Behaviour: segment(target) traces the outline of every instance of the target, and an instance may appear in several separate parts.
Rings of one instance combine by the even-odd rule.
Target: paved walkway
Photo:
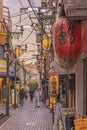
[[[24,107],[25,108],[18,108],[16,109],[10,108],[10,113],[11,117],[0,126],[0,130],[52,130],[52,116],[49,109],[42,103],[40,104],[40,108],[35,108],[35,104],[33,100],[33,102],[30,102],[29,98],[28,100],[25,100]]]

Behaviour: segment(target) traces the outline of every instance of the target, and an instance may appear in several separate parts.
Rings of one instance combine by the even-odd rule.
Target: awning
[[[7,76],[8,75],[4,72],[0,72],[0,78],[6,78]],[[13,74],[9,74],[9,78],[14,80],[15,79],[15,75]],[[21,79],[17,76],[16,75],[16,80],[20,80]]]

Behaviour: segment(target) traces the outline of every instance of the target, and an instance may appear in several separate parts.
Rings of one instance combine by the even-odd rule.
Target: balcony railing
[[[7,30],[12,31],[12,22],[10,14],[9,8],[5,6],[3,6],[3,22]]]

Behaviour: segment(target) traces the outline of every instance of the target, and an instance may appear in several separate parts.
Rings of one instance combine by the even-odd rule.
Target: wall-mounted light
[[[24,31],[24,29],[28,29],[32,27],[31,25],[16,25],[16,28],[21,31]]]
[[[30,7],[26,10],[30,11],[34,11],[33,10],[38,12],[38,8],[37,7],[33,7],[33,8]]]
[[[30,11],[34,11],[39,12],[39,11],[43,13],[46,13],[47,11],[47,9],[39,7],[34,7],[32,8],[30,7],[26,10]]]

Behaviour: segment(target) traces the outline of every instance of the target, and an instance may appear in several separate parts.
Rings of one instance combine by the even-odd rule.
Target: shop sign
[[[6,61],[4,60],[0,60],[0,72],[6,72],[6,67],[7,69],[6,65]]]
[[[75,108],[63,108],[63,112],[64,116],[69,115],[75,115],[76,113],[76,112]]]
[[[3,32],[0,32],[0,45],[5,45],[6,41],[7,34]]]
[[[49,79],[49,87],[50,95],[55,96],[58,94],[59,86],[59,82],[58,75],[55,74],[54,76],[51,75]]]

